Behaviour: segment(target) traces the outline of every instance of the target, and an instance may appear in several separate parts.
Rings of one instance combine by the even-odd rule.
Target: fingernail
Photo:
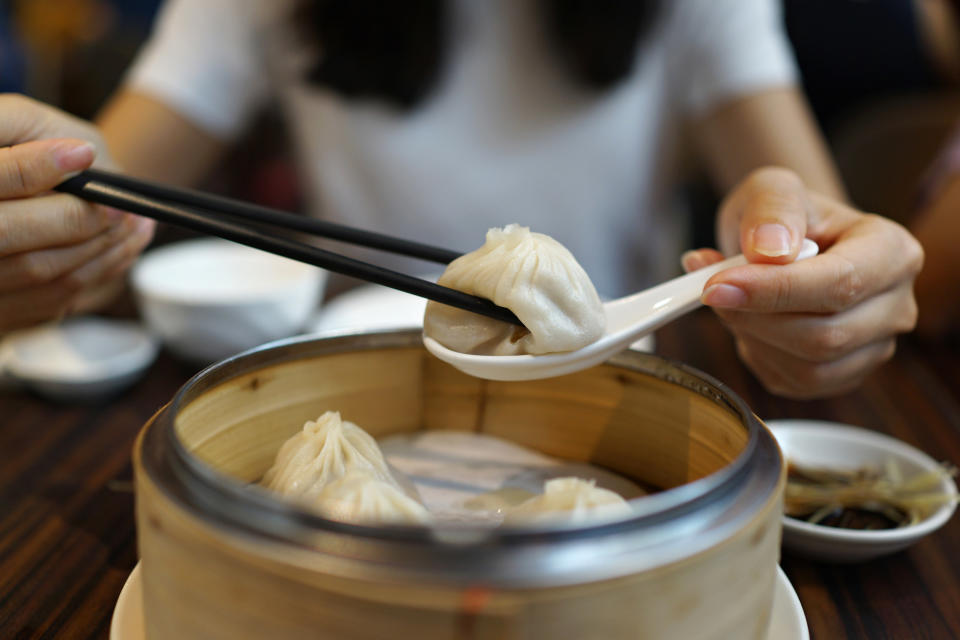
[[[706,289],[701,297],[703,304],[714,307],[723,308],[736,308],[745,304],[747,300],[746,293],[738,287],[726,284],[716,284],[711,286]]]
[[[126,214],[122,211],[118,209],[111,207],[104,206],[103,208],[106,214],[107,218],[111,223],[115,223],[121,220]]]
[[[154,222],[152,219],[138,216],[136,229],[138,234],[147,234],[152,232],[154,226]]]
[[[54,157],[58,168],[66,172],[70,172],[79,171],[88,167],[91,165],[95,156],[95,148],[92,144],[87,142],[81,143],[65,142],[55,147],[53,151]]]
[[[694,271],[705,266],[704,262],[696,250],[691,250],[682,254],[681,259],[681,264],[686,272]]]
[[[759,225],[754,229],[753,236],[753,248],[756,252],[769,257],[777,257],[788,255],[791,249],[790,245],[791,237],[789,230],[781,224],[768,223]]]

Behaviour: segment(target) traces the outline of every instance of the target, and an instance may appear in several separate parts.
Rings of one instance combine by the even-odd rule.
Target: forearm
[[[719,189],[725,193],[738,184],[753,170],[765,166],[776,166],[788,168],[797,173],[808,187],[822,194],[846,201],[846,194],[830,153],[802,95],[797,89],[785,88],[767,91],[722,105],[695,122],[693,128],[694,142],[705,162],[708,171]]]
[[[226,145],[159,101],[144,94],[131,91],[121,91],[105,106],[96,121],[117,165],[128,174],[174,185],[188,186],[197,183],[219,160]]]

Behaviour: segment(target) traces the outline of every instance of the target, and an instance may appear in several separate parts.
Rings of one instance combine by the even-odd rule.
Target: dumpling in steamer
[[[300,432],[286,441],[279,450],[273,465],[266,473],[261,481],[262,485],[281,494],[309,502],[318,497],[326,485],[353,469],[367,470],[372,478],[392,484],[397,484],[374,438],[354,423],[342,420],[339,412],[327,411],[315,421],[308,421]]]
[[[316,507],[325,517],[345,522],[370,525],[385,524],[430,524],[432,517],[424,505],[406,494],[395,484],[378,479],[368,468],[353,468],[341,477],[327,484],[320,493],[316,502]]]
[[[508,510],[505,515],[504,523],[512,525],[550,524],[581,524],[595,520],[609,520],[627,517],[633,513],[628,503],[618,494],[609,490],[596,487],[594,480],[585,480],[574,477],[564,477],[548,480],[544,485],[544,493],[534,497]]]
[[[588,276],[570,252],[558,242],[543,234],[530,232],[529,228],[513,224],[502,228],[489,229],[483,247],[452,261],[438,281],[441,285],[486,298],[513,311],[529,331],[466,311],[431,301],[427,305],[424,320],[424,333],[449,348],[460,352],[489,355],[542,354],[575,350],[591,343],[601,337],[605,329],[605,315],[600,299]]]

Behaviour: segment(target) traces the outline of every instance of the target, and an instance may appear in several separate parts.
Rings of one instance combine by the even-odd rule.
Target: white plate
[[[799,598],[782,569],[778,565],[770,627],[767,640],[810,640],[809,631]],[[110,640],[145,640],[142,600],[142,580],[139,562],[129,576],[119,596],[111,622]]]
[[[421,328],[426,302],[423,298],[378,285],[364,285],[333,297],[327,301],[309,324],[310,333],[331,334],[413,328]],[[424,280],[435,281],[437,276],[425,276]]]
[[[799,597],[782,569],[778,566],[771,620],[768,636],[768,640],[810,640],[809,630]]]
[[[889,436],[865,429],[832,422],[805,420],[776,420],[767,422],[786,457],[800,465],[843,468],[883,465],[893,459],[906,476],[936,469],[939,465],[934,459],[910,445]],[[857,562],[898,551],[936,530],[948,521],[956,508],[956,504],[946,504],[918,524],[896,529],[877,531],[865,531],[836,528],[807,523],[788,517],[783,518],[783,543],[785,547],[805,556],[832,562]],[[956,495],[957,487],[951,478],[945,476],[940,484],[946,494]]]
[[[110,640],[142,640],[146,638],[143,613],[143,601],[141,567],[139,561],[128,577],[119,595],[111,621],[110,634]]]

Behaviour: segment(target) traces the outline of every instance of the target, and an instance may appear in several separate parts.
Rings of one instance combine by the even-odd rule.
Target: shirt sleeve
[[[126,87],[155,97],[204,130],[221,139],[231,139],[238,135],[267,97],[268,85],[260,48],[256,10],[252,3],[256,0],[167,0],[158,15],[151,35],[135,61],[125,80]]]
[[[780,6],[776,0],[676,0],[669,35],[679,66],[673,70],[678,86],[679,101],[689,115],[699,115],[726,101],[770,89],[794,86],[798,83],[798,73],[793,52],[785,33]]]

